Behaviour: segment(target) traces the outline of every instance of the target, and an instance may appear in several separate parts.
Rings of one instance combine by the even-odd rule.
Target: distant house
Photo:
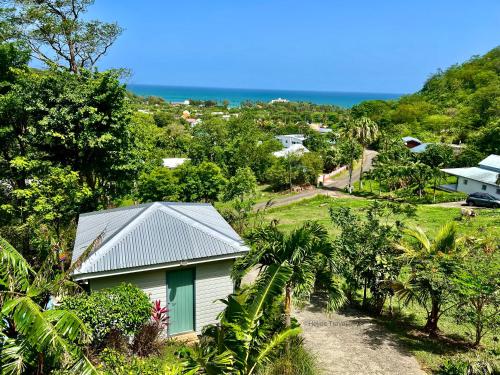
[[[445,145],[451,148],[452,148],[453,152],[456,154],[460,152],[462,148],[462,145],[452,144],[431,143],[430,143],[423,143],[421,144],[411,148],[410,151],[414,153],[421,153],[425,152],[430,145],[438,144]]]
[[[442,185],[441,188],[447,190],[464,192],[468,194],[478,192],[486,192],[500,199],[500,187],[499,183],[500,171],[500,155],[490,155],[479,163],[478,167],[462,168],[454,168],[440,169],[445,173],[457,177],[457,184]]]
[[[277,139],[282,143],[283,147],[287,148],[293,145],[297,145],[298,144],[302,145],[306,138],[303,134],[289,134],[287,135],[279,135],[275,137]]]
[[[229,274],[234,260],[248,252],[241,238],[210,204],[156,202],[140,205],[88,213],[80,215],[78,225],[73,253],[72,263],[76,262],[89,247],[97,244],[90,254],[72,274],[74,280],[88,284],[91,291],[112,287],[124,282],[134,284],[150,296],[151,301],[160,300],[162,305],[167,305],[170,311],[169,334],[200,333],[205,325],[217,322],[217,317],[225,306],[220,300],[232,293],[235,288]]]
[[[420,145],[424,143],[418,139],[414,137],[408,136],[404,137],[402,139],[406,147],[410,148],[410,149]]]
[[[333,132],[331,131],[333,130],[325,126],[321,123],[309,123],[309,125],[310,129],[318,132],[322,134],[329,133]]]
[[[289,100],[281,98],[276,98],[278,99],[273,99],[269,102],[270,104],[281,103],[288,103],[289,101]]]
[[[197,124],[201,123],[201,119],[189,118],[186,119],[186,120],[191,126],[192,127],[196,126]]]
[[[289,147],[283,149],[279,151],[273,152],[273,155],[277,157],[286,157],[292,155],[301,155],[305,153],[310,152],[309,151],[306,147],[301,144],[294,144]]]
[[[163,161],[163,166],[168,168],[170,169],[174,169],[181,165],[190,160],[189,158],[164,158]]]

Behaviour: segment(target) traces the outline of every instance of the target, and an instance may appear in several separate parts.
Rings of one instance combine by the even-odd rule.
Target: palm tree
[[[49,289],[60,291],[68,287],[75,287],[66,279],[43,280],[51,267],[43,265],[39,272],[35,272],[21,254],[16,251],[7,241],[0,237],[0,303],[1,307],[0,318],[0,343],[3,347],[0,356],[0,361],[2,365],[2,373],[9,374],[23,374],[28,373],[39,374],[48,373],[51,367],[56,367],[78,374],[97,374],[94,367],[82,352],[78,345],[90,342],[90,331],[80,319],[72,312],[60,309],[46,309],[46,302]]]
[[[373,121],[369,118],[364,116],[360,118],[355,120],[349,130],[351,135],[361,144],[362,148],[361,160],[360,175],[360,190],[363,186],[362,183],[363,173],[364,155],[365,151],[369,144],[376,140],[379,136],[379,132],[378,125]]]
[[[236,263],[233,272],[233,279],[240,280],[249,270],[258,265],[264,268],[285,263],[289,265],[292,271],[291,276],[284,286],[285,290],[285,299],[284,303],[285,321],[286,326],[290,328],[291,322],[292,298],[294,294],[301,297],[308,296],[314,289],[316,273],[315,261],[320,254],[325,255],[327,259],[331,259],[332,246],[328,240],[328,233],[323,226],[315,222],[308,222],[287,234],[278,229],[275,221],[269,225],[256,230],[249,235],[249,241],[253,246],[251,251],[243,258]],[[332,285],[331,296],[337,296],[338,303],[341,299],[340,294]]]
[[[204,374],[225,374],[248,375],[254,374],[269,358],[275,348],[284,343],[288,338],[299,335],[301,328],[285,328],[277,327],[270,323],[266,313],[282,294],[283,287],[287,284],[292,274],[292,268],[286,262],[282,264],[273,264],[266,268],[252,287],[237,294],[231,295],[223,302],[227,305],[220,317],[220,324],[207,326],[204,330],[202,343],[194,349],[194,356],[189,355],[186,368],[189,371],[197,371]]]
[[[451,279],[461,251],[458,245],[460,241],[457,237],[457,231],[454,223],[449,223],[441,228],[432,241],[420,228],[404,230],[405,234],[413,239],[415,243],[402,243],[398,247],[403,253],[402,257],[407,263],[410,269],[408,278],[404,281],[395,283],[394,287],[399,296],[407,303],[414,301],[418,302],[427,312],[427,319],[424,329],[432,335],[436,334],[438,330],[438,322],[443,313],[457,304],[453,300],[454,291]]]

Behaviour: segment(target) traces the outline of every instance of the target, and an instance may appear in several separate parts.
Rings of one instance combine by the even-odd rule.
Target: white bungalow
[[[500,199],[500,187],[499,183],[500,171],[500,155],[490,155],[479,163],[478,167],[462,168],[454,168],[440,169],[444,172],[457,177],[457,184],[442,185],[441,188],[446,190],[463,192],[469,194],[477,192],[486,192]]]
[[[282,157],[286,157],[292,155],[301,155],[305,153],[310,152],[309,151],[306,147],[301,144],[295,144],[287,148],[285,148],[279,151],[273,152],[273,156],[281,158]]]
[[[275,137],[278,140],[282,143],[283,147],[287,148],[298,144],[302,145],[306,138],[303,134],[288,134],[286,135],[279,135]]]

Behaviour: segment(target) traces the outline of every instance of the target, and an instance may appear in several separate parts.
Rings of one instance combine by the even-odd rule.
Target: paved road
[[[342,173],[339,177],[330,179],[325,184],[325,189],[312,189],[301,192],[292,196],[287,196],[282,198],[276,199],[272,201],[271,207],[277,207],[287,205],[305,199],[314,197],[318,195],[355,198],[354,196],[343,193],[339,191],[333,191],[328,189],[343,190],[348,184],[349,177],[347,173]],[[376,151],[366,150],[363,170],[366,171],[370,169],[374,157],[378,154]],[[352,183],[359,181],[360,171],[360,166],[354,169],[353,174]],[[267,202],[261,202],[254,205],[254,211],[262,209],[266,206]]]
[[[325,187],[343,190],[344,188],[348,186],[349,181],[349,177],[348,173],[343,173],[338,177],[334,177],[325,183]],[[363,165],[363,171],[365,172],[371,169],[373,158],[379,153],[372,150],[365,150],[365,154]],[[359,181],[360,175],[360,168],[359,166],[353,170],[352,180],[352,184],[357,181]]]
[[[294,315],[301,324],[306,347],[315,354],[323,375],[337,374],[342,375],[391,375],[395,374],[416,375],[425,375],[415,358],[401,346],[396,336],[387,331],[370,317],[353,310],[347,310],[341,313],[335,313],[327,315],[317,306],[310,305],[303,309],[294,311]]]

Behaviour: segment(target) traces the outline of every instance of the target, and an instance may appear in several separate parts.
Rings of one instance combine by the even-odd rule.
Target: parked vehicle
[[[466,200],[466,204],[470,206],[479,206],[495,208],[500,208],[500,199],[497,198],[487,193],[483,193],[477,192],[469,195]]]

